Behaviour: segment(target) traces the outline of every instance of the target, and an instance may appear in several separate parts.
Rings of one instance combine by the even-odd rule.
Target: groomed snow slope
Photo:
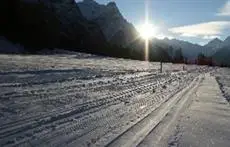
[[[186,87],[197,77],[201,74],[211,70],[206,67],[190,66],[185,66],[186,71],[182,71],[182,65],[164,64],[163,69],[163,73],[159,73],[159,63],[152,63],[123,59],[107,58],[85,54],[72,54],[50,55],[0,55],[0,146],[105,146],[111,144],[115,139],[145,118],[179,91]]]

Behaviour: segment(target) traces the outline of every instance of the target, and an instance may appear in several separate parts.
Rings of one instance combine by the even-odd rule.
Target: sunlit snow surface
[[[221,68],[223,69],[218,69],[218,73],[217,71],[218,74],[216,74],[216,78],[220,86],[221,92],[222,90],[223,96],[228,100],[226,101],[230,102],[230,69],[226,68]]]
[[[186,71],[182,71],[184,65],[163,64],[163,73],[159,73],[159,63],[150,63],[138,61],[121,59],[98,57],[100,56],[76,53],[70,53],[63,55],[0,55],[0,146],[10,146],[14,145],[29,146],[103,146],[109,143],[132,126],[145,117],[177,92],[188,85],[192,80],[200,74],[211,70],[207,67],[189,66],[185,66]]]

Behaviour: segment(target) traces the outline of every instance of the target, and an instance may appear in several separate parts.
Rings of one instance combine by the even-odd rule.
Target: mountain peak
[[[214,39],[210,41],[205,45],[203,46],[207,49],[206,50],[208,49],[209,54],[207,55],[212,55],[216,53],[223,45],[223,41],[218,38],[214,38]]]
[[[221,42],[223,41],[218,38],[214,38],[213,41],[216,41]]]
[[[108,6],[106,7],[116,13],[120,13],[118,8],[115,2],[110,2],[105,6]]]
[[[214,38],[213,40],[209,41],[210,42],[206,45],[211,44],[222,44],[224,42],[218,38]]]
[[[111,2],[110,2],[106,5],[112,7],[117,7],[115,2],[113,1]]]

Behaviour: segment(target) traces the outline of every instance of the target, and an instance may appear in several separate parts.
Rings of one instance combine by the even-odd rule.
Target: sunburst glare
[[[154,25],[147,22],[144,22],[146,23],[139,27],[141,28],[137,29],[139,30],[140,35],[143,39],[148,40],[154,37],[155,35],[156,37],[157,28],[156,30],[156,26],[155,28]]]
[[[145,41],[145,60],[148,61],[149,61],[149,40],[153,38],[156,35],[157,31],[156,26],[155,26],[149,22],[149,0],[146,0],[145,3],[145,22],[141,25],[138,27],[138,29],[141,39],[142,37]]]

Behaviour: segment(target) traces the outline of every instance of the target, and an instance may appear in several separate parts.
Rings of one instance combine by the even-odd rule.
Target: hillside
[[[122,15],[119,10],[115,2],[110,2],[106,5],[98,4],[96,1],[92,0],[84,0],[81,2],[77,3],[83,15],[86,19],[94,22],[99,25],[107,39],[110,43],[122,46],[127,46],[131,43],[138,37],[138,33],[132,24],[127,21]]]
[[[230,47],[224,47],[220,49],[219,50],[219,51],[214,54],[213,57],[214,62],[215,62],[219,65],[226,66],[230,66],[230,57],[229,59],[230,53]]]
[[[1,9],[3,17],[3,21],[0,32],[0,35],[4,36],[15,43],[19,43],[23,45],[30,51],[35,51],[44,48],[67,48],[76,50],[80,51],[93,52],[97,52],[97,48],[98,49],[106,45],[106,41],[104,36],[100,29],[96,24],[86,20],[81,14],[74,0],[64,0],[54,1],[50,0],[42,1],[25,1],[17,0],[13,1],[3,0],[1,3]]]

